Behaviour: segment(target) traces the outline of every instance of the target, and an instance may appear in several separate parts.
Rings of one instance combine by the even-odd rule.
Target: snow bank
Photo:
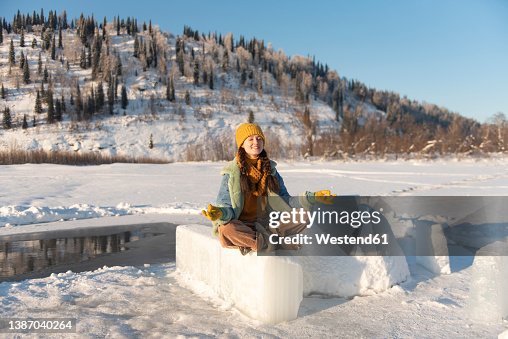
[[[490,252],[499,253],[499,248],[502,247],[506,248],[506,243],[500,242],[496,242],[486,246],[478,251],[475,257],[472,268],[471,290],[471,295],[469,305],[470,313],[473,318],[482,321],[500,321],[504,318],[508,318],[508,292],[506,283],[508,280],[508,256],[494,256],[484,255]]]
[[[282,257],[258,257],[254,252],[243,257],[238,250],[225,249],[221,248],[219,242],[211,235],[211,228],[201,225],[182,225],[177,228],[176,235],[176,263],[178,272],[188,278],[206,283],[216,295],[228,302],[232,303],[234,307],[251,318],[270,324],[296,319],[299,307],[303,297],[302,271],[301,266]]]
[[[105,206],[99,206],[87,204],[76,204],[69,206],[45,207],[40,207],[25,205],[12,205],[0,207],[0,227],[8,227],[38,223],[45,223],[59,221],[97,218],[101,218],[111,216],[122,216],[138,214],[199,214],[200,210],[199,205],[185,202],[177,202],[164,204],[158,207],[142,206],[132,206],[128,203],[124,202],[120,202],[115,207]]]
[[[416,262],[420,265],[424,267],[431,272],[437,274],[451,274],[450,262],[448,256],[416,256]]]
[[[300,264],[303,270],[304,296],[316,294],[341,297],[350,297],[358,295],[368,295],[384,291],[395,285],[405,281],[410,275],[407,263],[404,256],[344,256],[337,257],[331,256],[326,257],[312,256],[303,256],[299,257],[291,257],[291,259]]]
[[[433,273],[438,274],[450,274],[451,270],[448,253],[448,247],[442,224],[434,224],[430,225],[418,225],[416,228],[416,254],[420,253],[429,254],[433,253],[438,254],[443,254],[445,255],[433,256],[428,255],[424,256],[416,256],[416,262]]]
[[[508,339],[508,330],[505,331],[498,335],[498,339]]]

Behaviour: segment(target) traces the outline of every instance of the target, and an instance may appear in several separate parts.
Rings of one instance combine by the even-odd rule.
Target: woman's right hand
[[[314,193],[314,197],[316,202],[324,204],[332,204],[333,202],[334,197],[338,196],[336,194],[332,194],[330,190],[321,190]]]
[[[221,218],[222,216],[222,211],[220,207],[213,206],[212,204],[208,204],[207,210],[202,210],[202,214],[208,219],[212,221],[214,221]]]

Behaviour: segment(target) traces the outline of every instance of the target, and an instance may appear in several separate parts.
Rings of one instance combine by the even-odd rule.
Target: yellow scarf
[[[265,195],[266,191],[267,183],[266,181],[269,174],[268,171],[263,171],[262,168],[263,164],[261,159],[247,159],[248,166],[245,172],[249,180],[249,188],[252,194],[256,196],[260,196]]]

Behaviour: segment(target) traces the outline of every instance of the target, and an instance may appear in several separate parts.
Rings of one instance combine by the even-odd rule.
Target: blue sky
[[[375,88],[395,91],[412,99],[434,103],[482,122],[497,112],[508,114],[508,0],[430,0],[410,1],[396,0],[320,1],[280,0],[234,1],[230,0],[216,1],[110,1],[106,0],[70,1],[16,1],[4,0],[0,5],[0,15],[11,19],[18,8],[23,14],[44,8],[46,15],[50,9],[59,11],[66,9],[69,17],[78,17],[81,12],[102,20],[105,15],[109,22],[115,15],[137,17],[139,24],[150,19],[164,30],[181,35],[184,24],[203,32],[216,31],[222,33],[233,32],[236,39],[241,33],[247,38],[256,37],[272,43],[275,49],[283,49],[287,55],[310,55],[338,71],[341,76],[357,79]]]

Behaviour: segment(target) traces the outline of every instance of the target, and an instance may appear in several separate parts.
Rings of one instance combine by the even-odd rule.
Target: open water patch
[[[54,273],[59,273],[68,271],[79,272],[92,270],[105,266],[136,266],[175,261],[175,246],[176,224],[167,223],[145,224],[84,228],[55,231],[51,231],[4,236],[0,236],[0,281],[10,281],[44,277]]]

